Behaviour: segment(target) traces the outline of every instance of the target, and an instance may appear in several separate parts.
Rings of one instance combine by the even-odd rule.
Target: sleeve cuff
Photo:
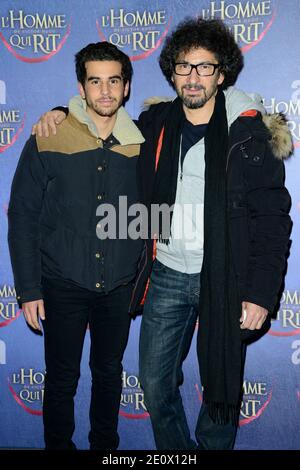
[[[38,300],[43,299],[43,295],[41,289],[39,288],[36,288],[28,290],[21,292],[17,292],[16,298],[20,308],[22,308],[21,307],[23,303]]]
[[[58,106],[53,108],[52,107],[51,111],[61,111],[65,113],[67,117],[69,113],[69,108],[64,106]]]

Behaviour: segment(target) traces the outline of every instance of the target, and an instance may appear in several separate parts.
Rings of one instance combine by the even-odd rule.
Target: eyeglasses
[[[214,75],[216,69],[220,67],[221,65],[222,64],[202,63],[196,64],[192,64],[185,62],[181,62],[183,63],[175,63],[174,66],[174,74],[182,76],[186,76],[190,75],[193,69],[196,69],[197,74],[202,77],[206,76],[210,76]]]

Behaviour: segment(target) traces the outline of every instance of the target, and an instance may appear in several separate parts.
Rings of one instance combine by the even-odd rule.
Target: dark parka
[[[282,160],[291,154],[292,148],[291,137],[283,115],[269,115],[262,117],[255,109],[242,114],[231,126],[229,133],[229,148],[227,162],[227,212],[229,228],[230,243],[239,292],[240,299],[262,306],[272,312],[276,306],[286,264],[286,255],[288,250],[291,222],[288,214],[290,206],[290,196],[284,185],[284,165]],[[149,208],[151,203],[155,177],[155,168],[159,138],[171,103],[162,102],[151,106],[149,110],[142,113],[139,120],[139,127],[146,140],[146,151],[142,151],[138,164],[138,179],[140,187],[141,202]],[[130,307],[131,312],[137,311],[142,306],[145,290],[152,266],[154,242],[148,239],[145,243]]]

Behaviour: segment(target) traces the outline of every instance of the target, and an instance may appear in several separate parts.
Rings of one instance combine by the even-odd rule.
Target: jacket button
[[[102,196],[100,193],[97,197],[98,200],[102,200]]]
[[[101,286],[101,284],[100,283],[96,283],[96,288],[100,288]]]
[[[260,159],[260,157],[259,156],[255,156],[253,159],[254,162],[258,162]]]
[[[103,167],[102,166],[98,166],[97,169],[98,171],[102,171],[103,169]]]
[[[96,141],[99,145],[101,143],[101,139],[97,139]]]
[[[101,253],[97,252],[95,255],[97,259],[101,258]]]

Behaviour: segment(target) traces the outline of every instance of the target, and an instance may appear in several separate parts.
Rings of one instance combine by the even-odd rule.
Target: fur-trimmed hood
[[[283,113],[276,113],[272,114],[265,114],[262,119],[270,134],[270,143],[274,156],[279,159],[286,159],[292,155],[294,148],[291,133],[288,126],[286,118]]]
[[[243,111],[254,109],[258,110],[262,115],[262,120],[269,132],[270,136],[270,144],[275,157],[281,160],[286,159],[292,155],[294,148],[291,133],[288,126],[286,118],[282,113],[267,114],[261,103],[261,97],[256,94],[246,94],[231,87],[234,91],[235,94],[239,92],[239,96],[244,95],[247,99],[243,105],[247,107]],[[154,96],[144,100],[143,110],[146,111],[153,105],[164,102],[171,102],[176,98]],[[225,91],[226,100],[229,95],[226,96],[226,92]],[[238,115],[234,116],[235,120],[238,116]],[[233,95],[234,99],[237,95]]]

